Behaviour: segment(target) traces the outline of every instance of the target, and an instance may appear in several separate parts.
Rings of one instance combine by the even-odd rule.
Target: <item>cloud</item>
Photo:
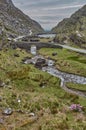
[[[64,18],[68,17],[77,10],[81,7],[86,3],[86,0],[13,0],[14,4],[19,8],[26,14],[30,16],[32,18],[39,22],[42,26],[43,27],[46,29],[51,29],[53,27]]]
[[[69,9],[73,8],[71,9],[81,7],[84,5],[80,4],[82,5],[78,5],[66,6],[59,7],[55,7],[51,8],[53,7],[49,8],[44,8],[43,10],[49,11],[49,9],[52,10],[60,10]]]

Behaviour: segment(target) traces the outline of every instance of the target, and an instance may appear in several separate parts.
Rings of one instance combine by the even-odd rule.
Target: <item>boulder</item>
[[[42,58],[38,58],[35,64],[36,67],[41,68],[45,66],[47,66],[46,60]]]

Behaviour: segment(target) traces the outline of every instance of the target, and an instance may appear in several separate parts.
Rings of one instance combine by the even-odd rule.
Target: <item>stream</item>
[[[61,82],[60,86],[66,91],[70,93],[76,94],[77,95],[86,97],[86,93],[76,90],[70,89],[66,87],[65,83],[70,82],[81,84],[86,84],[86,78],[81,76],[76,75],[63,72],[62,72],[58,70],[53,67],[44,67],[43,66],[42,71],[45,71],[52,75],[61,79]]]
[[[71,93],[72,93],[82,96],[86,97],[86,93],[82,92],[77,90],[78,91],[67,88],[65,84],[68,82],[71,82],[79,84],[86,84],[86,77],[80,76],[73,74],[68,73],[60,71],[53,66],[55,65],[50,65],[52,66],[48,66],[42,67],[42,71],[44,71],[52,75],[61,79],[61,83],[60,86],[65,90]],[[49,60],[44,58],[44,57],[40,55],[37,55],[35,56],[31,59],[26,61],[26,64],[31,63],[35,64],[38,58],[45,59],[47,63]]]
[[[63,72],[62,72],[58,70],[53,67],[43,67],[42,70],[45,71],[46,71],[50,74],[56,77],[59,77],[61,80],[61,87],[65,86],[64,85],[64,83],[69,82],[77,83],[82,84],[86,84],[86,78],[81,76],[76,75]]]

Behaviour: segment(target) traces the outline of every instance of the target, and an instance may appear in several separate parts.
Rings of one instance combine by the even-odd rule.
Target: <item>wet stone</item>
[[[13,112],[14,111],[10,108],[7,108],[3,110],[2,114],[7,115],[11,115]]]
[[[52,60],[48,60],[48,66],[50,67],[54,65],[54,61]]]

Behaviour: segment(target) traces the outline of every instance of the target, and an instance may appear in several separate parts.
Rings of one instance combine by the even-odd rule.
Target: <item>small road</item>
[[[66,49],[67,49],[77,52],[81,53],[86,54],[86,50],[84,49],[80,49],[69,46],[65,45],[57,44],[58,43],[53,43],[54,45],[58,45]],[[50,44],[51,44],[51,43],[50,42]]]
[[[23,38],[27,36],[31,36],[32,34],[32,32],[33,31],[29,30],[29,34],[27,35],[21,35],[15,38],[14,39],[15,42],[19,41],[18,40]]]
[[[13,39],[16,43],[19,39],[21,39],[25,37],[25,35],[24,35],[20,36],[19,36]]]

